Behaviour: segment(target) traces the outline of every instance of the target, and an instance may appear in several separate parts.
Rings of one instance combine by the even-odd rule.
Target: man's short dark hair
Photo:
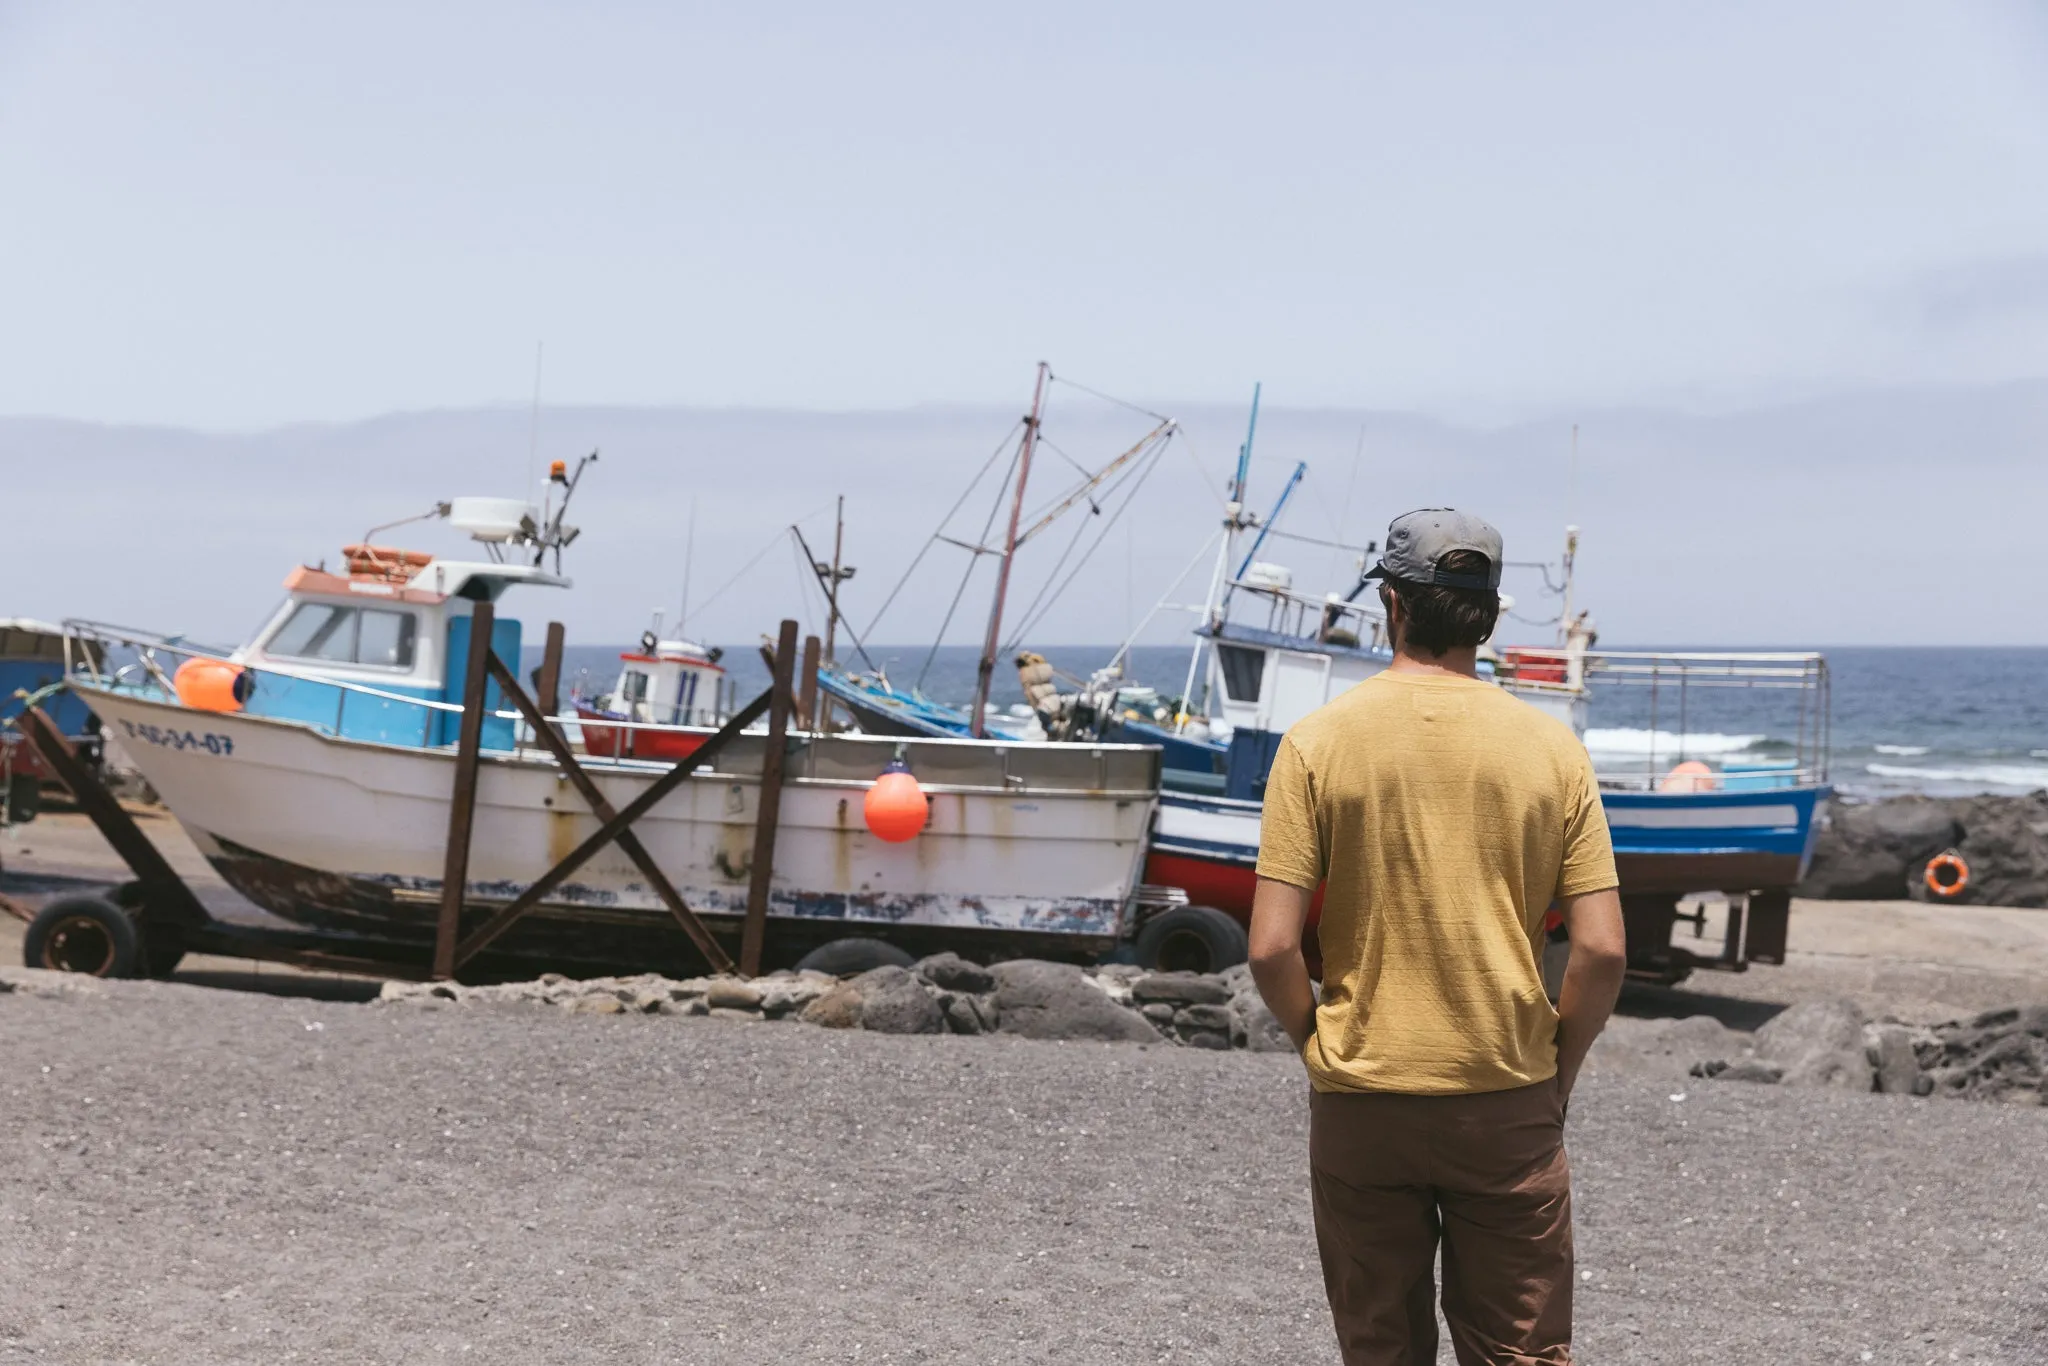
[[[1402,645],[1440,658],[1449,649],[1478,646],[1490,638],[1496,626],[1500,607],[1498,592],[1491,589],[1454,588],[1391,578],[1383,580],[1383,590],[1399,598],[1405,618]],[[1459,550],[1444,554],[1437,568],[1452,573],[1484,576],[1490,570],[1486,558],[1475,551]]]

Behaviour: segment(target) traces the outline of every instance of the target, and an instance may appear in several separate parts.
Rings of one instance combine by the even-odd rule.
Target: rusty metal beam
[[[472,609],[468,652],[465,665],[461,715],[432,974],[437,979],[452,979],[461,959],[458,949],[473,827],[491,645],[494,628],[494,610],[490,602],[477,602]]]
[[[71,795],[78,806],[142,884],[151,911],[182,925],[197,925],[211,916],[133,819],[82,760],[60,730],[39,706],[30,706],[17,718],[18,725]]]
[[[559,622],[550,622],[547,627],[544,651],[536,686],[535,702],[546,716],[554,716],[560,709],[559,690],[565,634],[564,625]]]
[[[744,923],[740,964],[742,976],[752,977],[759,975],[764,944],[786,753],[786,738],[792,706],[792,675],[795,667],[798,624],[793,620],[783,620],[775,652],[768,734],[758,795],[755,841],[750,871],[749,897]]]
[[[461,942],[455,954],[458,967],[490,944],[597,853],[714,758],[769,708],[773,688],[757,696],[691,755],[677,763],[539,879]]]
[[[617,813],[564,742],[552,721],[527,697],[510,670],[493,654],[488,667],[501,688],[602,824],[616,819]],[[616,839],[621,850],[628,855],[715,972],[730,972],[732,959],[695,914],[632,831],[623,829]]]

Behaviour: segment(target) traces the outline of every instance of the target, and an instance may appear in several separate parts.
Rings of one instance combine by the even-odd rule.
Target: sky
[[[231,431],[530,400],[567,404],[854,409],[1019,401],[1037,359],[1148,402],[1240,402],[1256,378],[1276,403],[1403,410],[1496,424],[1620,404],[1726,411],[1866,386],[1978,384],[2040,376],[2048,365],[2048,18],[2032,5],[1878,3],[1385,6],[1168,4],[545,4],[0,3],[0,412]]]
[[[574,638],[628,640],[696,562],[699,597],[846,492],[863,613],[909,573],[884,637],[929,638],[962,566],[915,552],[1028,401],[1034,365],[1184,420],[1184,436],[1130,518],[1044,628],[1054,641],[1119,640],[1157,596],[1198,597],[1201,577],[1173,584],[1209,532],[1254,381],[1265,386],[1254,505],[1309,462],[1291,529],[1359,544],[1408,507],[1455,501],[1493,516],[1517,557],[1550,558],[1568,520],[1586,525],[1581,583],[1613,640],[1666,643],[2041,643],[2039,513],[2048,495],[2048,10],[2002,3],[1284,5],[849,5],[489,4],[0,3],[0,574],[7,611],[98,616],[235,637],[270,603],[283,568],[434,500],[526,485],[535,460],[606,450],[580,511]],[[804,605],[790,565],[761,561],[694,625],[742,641]],[[1062,388],[1050,431],[1077,461],[1098,463],[1144,428],[1132,412]],[[1950,525],[1989,567],[1967,589],[1912,567]],[[1349,587],[1346,555],[1296,543],[1284,555],[1309,591]],[[987,585],[973,585],[952,638],[972,639]],[[82,495],[104,554],[78,557]],[[203,583],[185,571],[195,541],[218,549]]]

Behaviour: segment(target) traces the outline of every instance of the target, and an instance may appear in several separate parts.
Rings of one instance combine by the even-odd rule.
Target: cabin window
[[[311,602],[300,604],[264,647],[264,652],[272,656],[367,665],[380,668],[411,669],[415,657],[416,619],[413,613]]]
[[[1219,643],[1216,647],[1226,695],[1232,702],[1255,703],[1259,700],[1265,658],[1262,651],[1244,646]]]
[[[414,658],[415,616],[411,613],[369,608],[356,609],[359,617],[358,641],[355,657],[356,662],[377,667],[410,669]]]
[[[621,681],[621,696],[624,701],[630,703],[640,703],[646,701],[649,690],[649,674],[637,671],[625,671]]]

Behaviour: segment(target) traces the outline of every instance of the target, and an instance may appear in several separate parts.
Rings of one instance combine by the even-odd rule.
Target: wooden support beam
[[[494,608],[489,602],[476,602],[470,616],[470,635],[464,672],[463,709],[461,715],[444,866],[442,898],[437,922],[433,974],[436,980],[452,979],[462,959],[457,953],[471,844],[487,686],[487,670],[494,629]]]
[[[564,625],[559,622],[550,622],[547,627],[543,657],[536,685],[535,700],[543,715],[551,717],[560,711],[559,690],[565,634]]]
[[[207,921],[210,915],[129,814],[80,757],[60,729],[39,706],[29,706],[17,719],[17,724],[73,798],[76,804],[130,869],[145,890],[145,901],[151,911],[188,927]]]
[[[799,729],[812,733],[819,729],[817,722],[818,674],[821,652],[821,644],[817,636],[811,635],[804,639],[796,714]]]
[[[775,652],[768,734],[759,789],[755,838],[740,961],[742,975],[751,977],[759,975],[764,944],[787,743],[788,722],[792,709],[792,676],[796,659],[798,625],[788,618],[782,622]]]
[[[490,670],[503,692],[533,730],[538,741],[546,747],[601,823],[613,821],[618,814],[577,760],[553,724],[525,694],[509,669],[494,655],[489,658]],[[730,957],[688,905],[633,832],[623,829],[616,838],[621,850],[628,855],[715,972],[730,972],[733,965]]]
[[[600,850],[645,815],[697,771],[719,755],[727,745],[770,708],[772,688],[753,699],[692,754],[676,764],[516,898],[460,943],[455,957],[458,967],[490,944]]]

